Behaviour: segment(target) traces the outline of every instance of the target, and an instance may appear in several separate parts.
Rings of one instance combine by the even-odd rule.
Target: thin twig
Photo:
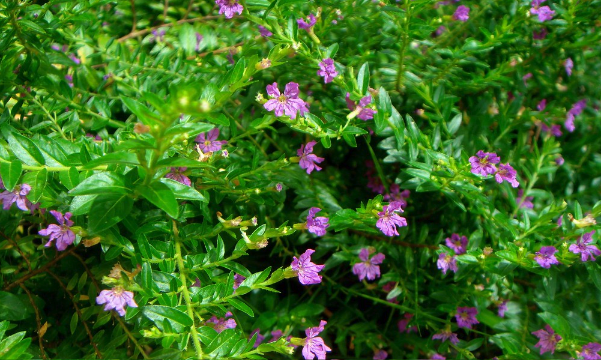
[[[166,21],[167,17],[168,8],[169,4],[169,0],[165,0],[164,8],[163,13],[163,21]]]
[[[135,32],[137,24],[137,18],[135,4],[135,0],[130,0],[132,12],[132,28],[131,33]]]
[[[84,326],[90,340],[91,344],[95,350],[96,356],[100,359],[102,359],[102,355],[94,341],[93,336],[87,324],[83,318],[83,315],[77,305],[73,295],[66,287],[57,275],[50,271],[47,271],[48,274],[52,276],[69,296],[75,309],[78,316]]]
[[[183,20],[187,19],[187,18],[189,15],[192,9],[192,8],[194,1],[195,0],[190,0],[188,6],[188,7],[183,17]]]
[[[20,284],[20,286],[26,293],[35,312],[36,321],[37,325],[37,329],[40,351],[43,359],[47,359],[47,357],[44,350],[43,341],[43,333],[41,333],[41,328],[42,328],[40,315],[39,314],[39,310],[36,305],[30,292],[24,285],[25,284]]]
[[[167,23],[156,26],[149,28],[137,31],[133,31],[130,33],[116,40],[119,42],[122,42],[126,40],[151,33],[154,30],[165,27],[170,27],[175,25],[179,25],[185,23],[190,23],[220,18],[220,16],[206,16],[204,17],[195,18],[189,19],[185,19],[179,20],[173,23]]]
[[[16,241],[6,235],[4,232],[0,231],[0,235],[3,237],[13,245],[21,256],[25,261],[26,262],[28,267],[28,271],[31,271],[31,265],[29,260],[22,251],[18,245]]]
[[[133,342],[140,352],[144,359],[149,359],[148,355],[146,353],[142,347],[137,341],[133,335],[129,330],[126,325],[123,321],[120,316],[119,316],[114,312],[112,312],[113,318],[117,320],[121,326],[132,342]]]

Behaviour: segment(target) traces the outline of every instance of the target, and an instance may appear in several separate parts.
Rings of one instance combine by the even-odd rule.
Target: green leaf
[[[291,39],[296,42],[298,42],[298,27],[297,20],[295,16],[291,16],[288,20],[287,32],[290,39]]]
[[[193,320],[185,313],[172,307],[156,305],[149,305],[144,307],[143,314],[156,324],[159,329],[163,330],[163,320],[167,319],[175,331],[179,333],[184,331],[188,328],[193,325]]]
[[[178,33],[179,35],[179,40],[182,47],[188,56],[195,54],[196,43],[197,44],[196,40],[196,36],[195,32],[193,28],[190,24],[185,23],[180,26]]]
[[[4,186],[7,190],[12,192],[15,186],[18,182],[21,176],[22,172],[22,166],[21,161],[15,161],[7,163],[4,162],[0,163],[0,175],[2,178]]]
[[[125,194],[120,195],[116,194],[103,194],[96,197],[93,202],[90,209],[89,226],[91,233],[97,233],[107,229],[118,223],[123,219],[131,212],[133,205],[133,199]]]
[[[367,92],[369,88],[370,77],[369,70],[369,66],[367,62],[360,67],[357,77],[358,88],[359,86],[359,91],[362,95],[366,95]]]
[[[570,326],[567,320],[563,317],[561,315],[548,312],[544,312],[536,314],[557,333],[564,338],[570,335],[571,330]]]
[[[176,199],[192,200],[196,200],[204,202],[208,202],[208,199],[191,186],[188,186],[174,180],[166,178],[162,178],[160,181],[168,187],[173,193]]]
[[[172,157],[174,158],[168,158],[157,161],[157,168],[170,167],[182,167],[195,168],[199,168],[214,167],[206,162],[199,162],[199,161],[186,158]]]
[[[171,127],[165,132],[165,136],[174,136],[180,134],[187,134],[189,138],[195,137],[200,134],[212,130],[215,126],[214,124],[206,123],[185,123],[183,124],[179,124]]]
[[[18,321],[23,320],[27,318],[31,315],[28,310],[28,308],[24,302],[15,295],[11,293],[3,291],[0,291],[0,319],[5,320],[14,321]]]
[[[98,195],[86,195],[82,196],[75,196],[71,202],[69,210],[74,216],[83,215],[89,213],[92,205],[97,196]]]
[[[23,136],[17,133],[8,132],[6,135],[9,146],[12,151],[16,157],[22,161],[27,165],[32,166],[40,166],[45,164],[45,160],[42,154],[36,145],[30,139]]]
[[[74,188],[78,185],[79,185],[79,173],[75,167],[71,167],[68,171],[63,171],[59,172],[59,178],[62,184],[69,190],[73,189]]]
[[[151,112],[146,106],[132,99],[125,97],[120,97],[126,107],[135,115],[136,115],[139,120],[146,125],[150,126],[155,125],[161,125],[160,116]]]
[[[233,299],[228,299],[227,302],[235,308],[245,313],[250,317],[254,317],[254,313],[251,308],[242,301],[241,300]]]
[[[31,190],[27,196],[28,199],[33,203],[37,203],[41,197],[43,193],[47,183],[47,172],[46,168],[39,171],[29,172],[24,174],[22,182],[31,185]]]
[[[449,133],[454,134],[456,133],[460,126],[462,122],[462,115],[463,114],[459,113],[448,123],[448,127]]]
[[[219,334],[213,341],[207,345],[206,352],[212,356],[210,357],[221,358],[225,357],[230,351],[236,343],[238,339],[235,329],[226,329]]]
[[[77,312],[74,312],[71,318],[70,324],[70,328],[71,334],[74,334],[77,328],[78,322],[78,316]]]
[[[331,146],[331,140],[329,136],[326,136],[321,138],[321,143],[324,147],[325,148],[330,148]]]
[[[126,152],[115,152],[103,156],[99,158],[93,160],[82,166],[86,169],[91,169],[100,165],[115,164],[131,165],[136,166],[140,164],[136,155],[132,153]]]
[[[179,213],[178,203],[172,190],[168,186],[161,182],[155,182],[149,185],[139,185],[136,189],[141,195],[153,204],[164,211],[173,218],[177,218]]]
[[[0,344],[0,359],[13,359],[17,358],[26,351],[31,342],[31,338],[23,339],[25,335],[26,331],[21,331],[10,336],[3,340]]]
[[[125,180],[124,176],[113,172],[100,172],[102,173],[97,173],[86,179],[68,193],[73,196],[81,195],[102,194],[112,193],[110,194],[127,194],[131,192],[131,190],[125,186]]]

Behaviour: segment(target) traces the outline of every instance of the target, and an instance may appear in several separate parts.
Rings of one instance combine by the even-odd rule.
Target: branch
[[[43,337],[44,333],[40,331],[42,327],[41,323],[41,319],[39,314],[39,310],[36,305],[30,292],[23,284],[20,284],[20,286],[26,293],[35,312],[36,321],[37,327],[38,338],[41,355],[43,359],[47,359],[47,357],[44,350],[43,341]]]

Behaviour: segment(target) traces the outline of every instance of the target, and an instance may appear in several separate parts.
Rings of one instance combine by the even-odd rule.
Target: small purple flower
[[[397,324],[398,329],[400,333],[405,333],[416,332],[417,330],[415,326],[413,326],[409,327],[408,325],[411,320],[414,316],[415,315],[410,313],[407,313],[403,314],[403,319],[399,320]]]
[[[264,108],[269,111],[274,111],[275,115],[279,117],[285,114],[292,119],[296,118],[298,112],[300,112],[300,116],[304,116],[305,112],[309,112],[306,102],[298,97],[299,93],[299,85],[294,82],[289,82],[285,88],[284,94],[280,93],[277,82],[275,82],[271,85],[267,85],[267,93],[272,99],[268,100],[264,105]]]
[[[202,286],[201,282],[199,278],[196,278],[194,282],[190,287],[198,287],[198,288],[202,287]]]
[[[433,34],[433,37],[438,37],[442,35],[446,30],[446,27],[441,25],[442,26],[439,26]]]
[[[443,356],[437,353],[433,354],[430,358],[430,360],[446,360],[446,357]]]
[[[373,360],[383,360],[387,359],[388,355],[389,354],[385,351],[383,350],[379,350],[376,352],[375,353],[373,357]]]
[[[538,8],[535,7],[531,8],[530,13],[533,15],[537,15],[538,17],[539,22],[544,22],[548,20],[552,20],[553,16],[556,13],[547,6],[543,6]]]
[[[56,51],[66,52],[68,50],[68,46],[66,45],[62,45],[62,46],[58,44],[53,44],[52,43],[51,48]]]
[[[304,285],[318,284],[322,282],[322,277],[318,274],[326,265],[318,265],[311,262],[311,255],[316,251],[311,249],[307,249],[299,258],[293,257],[293,260],[291,264],[291,268],[298,273],[300,283]]]
[[[401,192],[398,184],[392,184],[390,187],[390,194],[386,194],[383,196],[383,200],[393,202],[391,201],[396,201],[401,203],[401,208],[403,209],[407,206],[407,202],[406,199],[408,199],[410,195],[410,191],[409,190],[405,190]]]
[[[542,99],[537,105],[538,112],[539,111],[543,111],[546,107],[547,102],[546,99]]]
[[[581,238],[577,240],[576,244],[570,244],[569,251],[575,254],[581,253],[581,262],[594,261],[596,260],[594,256],[598,256],[601,255],[601,251],[594,245],[588,245],[593,241],[592,236],[595,232],[595,230],[591,231],[591,232],[584,234]]]
[[[558,137],[562,136],[561,126],[556,124],[557,125],[553,125],[550,127],[543,123],[541,126],[541,131],[545,133],[551,133],[552,136]]]
[[[118,312],[119,316],[124,316],[126,312],[125,307],[126,305],[130,307],[138,307],[133,297],[134,296],[133,292],[129,291],[125,291],[121,286],[117,286],[110,290],[102,290],[96,299],[96,303],[99,305],[106,304],[104,308],[105,311],[109,311],[113,309]]]
[[[457,255],[466,254],[468,240],[466,236],[461,236],[457,234],[453,233],[451,237],[445,239],[446,245],[454,250]]]
[[[50,247],[55,239],[56,241],[56,247],[58,251],[63,251],[75,241],[75,234],[70,227],[73,226],[74,222],[70,220],[72,213],[68,212],[63,216],[62,213],[52,209],[50,212],[56,219],[59,225],[51,224],[45,229],[41,230],[37,233],[43,236],[49,236],[49,241],[45,245],[45,247]]]
[[[498,316],[503,318],[507,309],[507,300],[505,300],[499,304],[498,307]]]
[[[354,112],[359,119],[366,121],[374,118],[372,117],[377,111],[367,107],[372,101],[372,97],[369,95],[364,97],[360,100],[358,104],[350,99],[350,93],[347,93],[345,98],[348,108]]]
[[[385,258],[385,255],[381,253],[375,254],[370,260],[370,252],[368,248],[362,248],[359,254],[359,258],[362,262],[356,263],[353,267],[353,273],[358,276],[359,280],[362,281],[367,277],[368,280],[374,280],[380,277],[380,268],[378,265],[382,263]]]
[[[534,205],[533,205],[532,201],[534,197],[530,196],[527,196],[523,201],[522,199],[523,195],[523,191],[521,188],[518,192],[517,196],[516,201],[520,208],[526,208],[533,209]]]
[[[236,328],[237,324],[235,320],[233,319],[227,319],[232,316],[232,312],[227,312],[224,318],[217,318],[217,317],[213,315],[210,319],[205,322],[213,324],[213,328],[219,333],[220,333],[226,329],[232,329]]]
[[[215,3],[220,6],[219,13],[220,14],[225,14],[225,19],[229,19],[233,18],[235,12],[236,14],[241,15],[243,10],[243,6],[238,3],[238,0],[215,0]]]
[[[69,86],[70,87],[74,87],[73,76],[69,74],[66,74],[65,76],[65,80],[66,80]]]
[[[556,164],[559,166],[563,165],[564,163],[564,158],[561,156],[559,156],[559,157],[555,159]]]
[[[545,328],[532,332],[533,335],[539,338],[539,342],[533,347],[539,347],[541,356],[546,352],[550,352],[553,354],[555,350],[556,345],[562,338],[560,335],[556,334],[552,328],[548,325],[545,325]]]
[[[184,173],[187,169],[187,167],[172,167],[170,172],[164,176],[166,177],[164,178],[168,178],[176,181],[188,186],[191,186],[191,181]]]
[[[332,82],[333,78],[337,76],[338,74],[335,67],[333,59],[329,58],[327,58],[322,60],[319,64],[320,70],[317,71],[317,75],[320,76],[324,77],[324,83],[328,83]]]
[[[565,70],[568,76],[570,76],[572,75],[572,71],[574,66],[573,60],[570,58],[569,58],[565,60],[564,64]]]
[[[246,277],[242,276],[244,275],[237,274],[234,275],[234,280],[233,289],[237,289],[246,278]]]
[[[564,126],[569,132],[573,132],[575,130],[575,126],[574,122],[575,118],[574,114],[570,112],[568,112],[566,116],[566,121],[564,122]]]
[[[326,159],[319,157],[312,153],[314,145],[316,145],[317,141],[311,141],[306,144],[302,144],[300,149],[297,150],[297,154],[300,158],[299,165],[302,169],[306,169],[307,174],[310,174],[313,170],[320,171],[322,168],[317,165],[317,163],[321,163]]]
[[[376,223],[376,227],[381,230],[384,234],[388,236],[392,236],[399,235],[396,227],[402,227],[407,226],[407,222],[405,218],[398,215],[397,212],[403,212],[402,206],[401,202],[396,201],[392,201],[387,205],[383,206],[383,211],[378,213],[379,218]]]
[[[331,350],[324,342],[323,338],[316,336],[324,330],[324,326],[328,323],[321,319],[319,326],[315,327],[307,328],[305,332],[306,336],[305,343],[302,350],[302,354],[305,360],[313,360],[316,356],[318,360],[325,359],[326,357],[326,352],[330,352]]]
[[[269,37],[273,35],[269,30],[264,27],[260,25],[258,25],[259,32],[262,37]]]
[[[25,196],[31,191],[31,187],[27,184],[24,184],[15,186],[12,192],[6,190],[0,194],[0,200],[3,204],[3,210],[9,210],[12,204],[16,203],[18,208],[24,211],[29,211],[32,204]]]
[[[307,30],[305,31],[310,31],[312,27],[316,24],[316,19],[314,15],[313,14],[309,14],[309,15],[306,22],[304,19],[297,19],[298,28],[303,29]]]
[[[465,22],[469,19],[469,16],[470,8],[463,5],[460,5],[456,10],[454,14],[453,15],[453,19]]]
[[[473,325],[480,323],[476,318],[478,311],[475,307],[457,307],[457,314],[455,315],[458,326],[462,328],[466,328],[471,329]]]
[[[536,253],[534,258],[537,263],[542,267],[548,269],[553,265],[559,265],[560,263],[556,258],[554,254],[558,251],[554,246],[544,246],[546,247],[541,247],[540,251]]]
[[[581,352],[577,352],[579,356],[583,358],[583,360],[597,360],[601,359],[601,357],[597,354],[601,349],[601,344],[592,342],[585,345],[583,346]]]
[[[200,49],[200,45],[203,39],[203,37],[200,33],[196,32],[195,33],[196,43],[195,48],[195,52],[198,52]]]
[[[439,254],[439,258],[437,261],[437,265],[438,269],[442,270],[443,274],[446,274],[447,270],[451,270],[456,273],[458,269],[456,261],[456,257],[454,255],[452,256],[445,253],[441,253]]]
[[[257,337],[253,346],[255,348],[257,348],[264,340],[265,338],[266,337],[260,334],[260,330],[261,329],[257,328],[250,334],[249,339],[250,340],[256,333],[257,335]]]
[[[166,30],[164,29],[153,29],[151,32],[152,36],[149,40],[151,41],[162,42],[164,41],[164,35],[166,34]]]
[[[546,37],[548,33],[545,27],[540,30],[538,31],[533,31],[533,35],[532,35],[534,40],[544,40]]]
[[[74,63],[78,65],[81,64],[81,60],[74,54],[70,54],[69,57]]]
[[[219,128],[215,128],[206,133],[202,133],[197,136],[195,140],[198,144],[199,148],[205,153],[219,151],[223,145],[227,144],[227,141],[224,140],[220,141],[216,141],[219,135]]]
[[[501,162],[499,158],[496,153],[486,153],[481,150],[479,150],[476,155],[469,158],[471,166],[471,172],[475,174],[479,174],[483,176],[493,174],[498,170],[494,164]]]
[[[527,79],[528,81],[531,77],[532,79],[533,74],[532,73],[529,73],[525,74],[522,78],[523,82],[526,87],[527,84]]]
[[[276,329],[278,330],[271,331],[271,333],[272,339],[268,342],[274,342],[280,339],[281,338],[283,334],[282,330]]]
[[[519,187],[519,183],[516,178],[517,173],[510,164],[504,164],[500,163],[498,172],[495,174],[495,178],[498,183],[505,181],[509,182],[513,188]]]
[[[444,342],[448,339],[451,343],[456,345],[459,341],[459,340],[456,333],[451,332],[450,329],[445,329],[434,335],[433,335],[432,339],[442,340],[440,341]]]

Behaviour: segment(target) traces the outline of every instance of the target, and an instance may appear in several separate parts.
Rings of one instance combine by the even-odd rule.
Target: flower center
[[[283,95],[281,95],[277,98],[280,103],[285,104],[287,100],[287,97],[286,96],[282,94]]]
[[[204,143],[204,145],[208,147],[209,146],[211,145],[211,141],[210,140],[206,140]]]

